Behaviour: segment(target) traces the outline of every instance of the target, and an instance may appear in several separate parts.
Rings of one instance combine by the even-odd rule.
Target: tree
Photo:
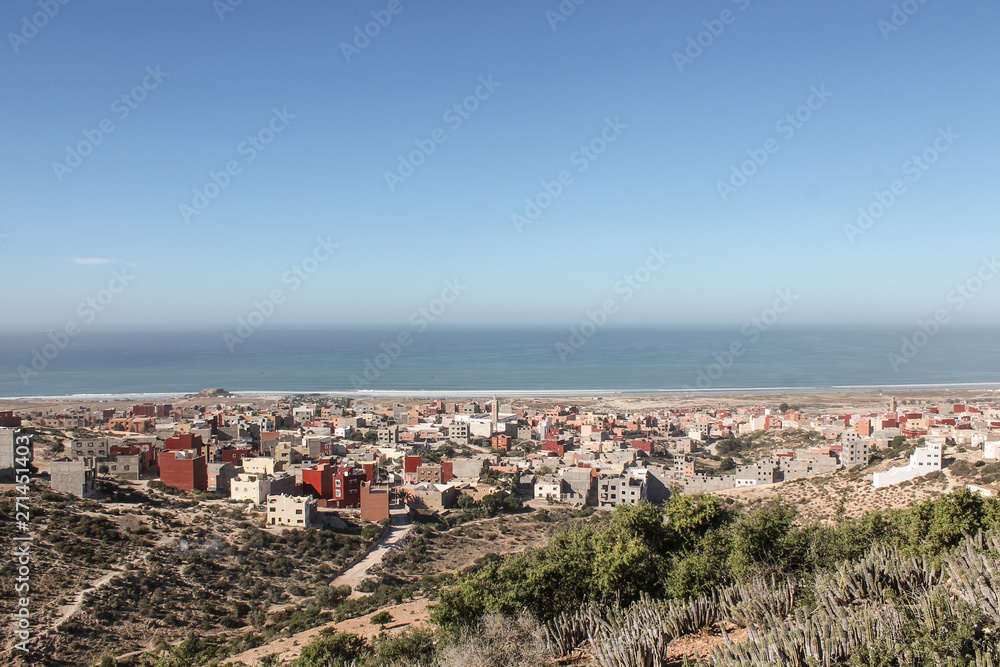
[[[552,469],[546,465],[540,465],[535,470],[535,477],[543,477],[548,475],[552,473]]]
[[[703,493],[695,495],[676,494],[662,507],[665,516],[666,538],[668,545],[673,548],[692,548],[699,543],[708,531],[729,522],[732,518],[728,510],[723,507],[722,502],[718,497]]]
[[[458,509],[467,510],[476,508],[478,504],[473,497],[465,493],[461,493],[456,500],[455,504]]]
[[[371,625],[379,625],[384,630],[386,625],[393,621],[393,616],[387,611],[381,611],[371,617],[370,622]]]
[[[744,444],[741,440],[730,433],[730,434],[716,443],[716,451],[718,455],[726,455],[740,452],[744,448]]]
[[[481,504],[482,507],[490,517],[494,516],[498,513],[501,503],[501,499],[496,495],[490,494],[483,497]]]
[[[334,607],[350,595],[351,591],[349,586],[343,585],[341,586],[324,586],[318,589],[315,596],[315,603],[325,609],[330,609]]]
[[[435,633],[428,629],[423,627],[418,627],[395,635],[381,634],[374,642],[375,652],[380,664],[407,665],[417,665],[430,664],[436,652]]]
[[[369,653],[369,648],[366,640],[356,635],[347,633],[337,633],[331,637],[319,639],[308,645],[303,649],[299,658],[291,664],[297,667],[331,664],[343,664],[360,659]]]
[[[661,509],[651,504],[642,502],[634,506],[621,506],[616,509],[607,528],[599,533],[596,540],[596,552],[594,568],[596,586],[605,600],[620,599],[630,601],[637,599],[642,591],[656,591],[669,565],[664,556],[664,547],[667,542],[667,530],[664,525]]]
[[[789,531],[797,513],[794,508],[779,502],[771,502],[766,505],[740,518],[733,528],[731,550],[728,558],[729,570],[737,580],[744,580],[763,569],[781,572],[787,571],[798,556],[799,546],[795,539],[800,533]]]
[[[506,509],[511,512],[515,512],[521,510],[523,507],[523,502],[521,497],[519,491],[515,491],[508,494],[504,499],[503,503]]]
[[[735,462],[733,458],[729,457],[723,459],[718,470],[723,471],[728,471],[733,470],[737,467]]]
[[[779,406],[779,412],[783,414],[787,412],[790,408],[789,404],[786,402],[782,402]]]

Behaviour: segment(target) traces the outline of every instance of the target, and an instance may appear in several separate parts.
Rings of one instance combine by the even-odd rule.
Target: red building
[[[114,456],[122,455],[133,456],[138,455],[140,463],[141,469],[145,470],[151,467],[155,462],[154,450],[152,444],[148,443],[134,443],[123,445],[112,445],[109,449],[109,455]]]
[[[564,455],[567,449],[565,445],[554,441],[546,440],[541,447],[542,451],[550,452],[560,457]]]
[[[341,508],[348,507],[360,507],[360,488],[365,479],[365,473],[363,469],[352,466],[342,466],[335,469],[333,479],[334,490],[330,505]]]
[[[314,466],[302,468],[302,478],[303,492],[320,499],[328,499],[333,497],[333,468],[328,464],[321,464]]]
[[[165,449],[169,451],[194,450],[201,455],[204,444],[200,435],[184,434],[180,434],[167,439],[165,442]]]
[[[337,466],[326,463],[302,469],[303,491],[317,498],[327,500],[326,507],[358,507],[360,503],[360,487],[362,482],[366,480],[366,474],[363,468],[359,468],[352,466]]]
[[[132,414],[137,417],[160,418],[166,418],[173,407],[168,404],[144,404],[142,405],[134,405],[132,408]]]
[[[406,455],[404,458],[404,469],[403,467],[404,478],[407,482],[412,483],[416,480],[417,470],[422,462],[420,455]]]
[[[234,466],[237,467],[241,466],[242,459],[250,455],[252,450],[240,448],[242,449],[227,449],[219,450],[218,453],[222,462],[230,463]]]
[[[450,480],[454,478],[453,467],[453,462],[446,460],[442,460],[441,464],[442,472],[443,482],[447,484]]]
[[[4,411],[0,413],[0,427],[17,428],[21,426],[21,417],[14,414],[13,411]]]
[[[207,460],[205,456],[195,456],[191,451],[172,451],[160,453],[159,458],[160,481],[164,484],[185,491],[196,490],[207,490],[208,483],[207,472]]]
[[[503,434],[497,434],[492,436],[491,441],[492,448],[495,450],[499,450],[508,451],[511,440],[510,436]]]
[[[652,453],[652,443],[648,441],[636,439],[632,441],[631,446],[635,449],[650,454]]]
[[[390,491],[388,486],[373,486],[368,483],[363,483],[360,488],[360,503],[361,513],[360,518],[364,521],[378,522],[390,518]]]

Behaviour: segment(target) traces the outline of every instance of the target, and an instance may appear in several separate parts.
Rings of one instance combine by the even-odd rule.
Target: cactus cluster
[[[894,547],[877,545],[862,558],[840,564],[836,570],[817,573],[809,582],[761,577],[685,601],[658,601],[645,597],[628,608],[587,606],[554,618],[545,627],[549,650],[562,657],[581,647],[599,664],[611,667],[654,667],[665,664],[671,640],[715,626],[720,628],[724,641],[710,656],[696,664],[723,667],[784,665],[802,667],[873,664],[904,667],[923,665],[993,667],[1000,664],[995,644],[988,641],[972,644],[974,637],[989,636],[1000,628],[1000,534],[971,535],[940,560],[911,556]],[[729,623],[748,629],[746,641],[731,643],[724,628]],[[914,643],[913,636],[925,638]],[[808,587],[810,595],[800,595]]]
[[[585,645],[600,664],[621,667],[656,665],[661,664],[669,643],[675,638],[710,628],[724,619],[742,625],[764,622],[775,617],[782,618],[794,608],[797,583],[790,579],[778,581],[774,576],[768,578],[760,577],[745,583],[728,587],[685,601],[657,601],[645,596],[628,608],[588,606],[557,616],[545,626],[549,645],[555,655],[564,656]]]

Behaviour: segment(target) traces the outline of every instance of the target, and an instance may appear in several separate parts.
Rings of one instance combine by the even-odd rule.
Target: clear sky
[[[912,323],[950,305],[948,292],[977,274],[982,258],[1000,250],[997,211],[1000,140],[1000,43],[996,36],[1000,5],[966,1],[912,0],[893,17],[893,2],[566,1],[527,1],[356,0],[283,2],[188,0],[165,2],[10,0],[0,5],[0,85],[2,329],[60,328],[124,269],[127,284],[93,321],[93,327],[229,326],[275,289],[285,298],[270,320],[274,325],[403,323],[455,279],[465,288],[442,322],[570,325],[609,298],[615,300],[614,324],[736,325],[771,304],[780,288],[800,297],[786,318],[796,324]],[[954,322],[1000,325],[1000,279],[985,285]],[[617,282],[646,264],[652,246],[672,255],[629,300]],[[300,286],[285,273],[314,255],[319,237],[340,245]],[[560,194],[531,223],[517,228],[511,215],[525,215],[527,197],[548,204],[542,182]],[[876,190],[891,205],[866,229],[850,231],[860,208],[877,204]],[[210,201],[195,197],[231,161],[235,172]],[[396,171],[419,144],[435,148],[413,172]],[[731,173],[754,154],[763,165],[748,164],[745,184]],[[927,152],[934,164],[907,163]],[[599,155],[577,152],[592,142]],[[66,153],[83,142],[79,160]]]

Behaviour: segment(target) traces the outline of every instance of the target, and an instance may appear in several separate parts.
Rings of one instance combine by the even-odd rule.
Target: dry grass
[[[920,502],[951,491],[966,483],[950,475],[946,470],[944,477],[936,480],[918,479],[907,485],[876,488],[872,485],[872,471],[864,473],[842,472],[773,485],[758,487],[747,487],[720,492],[719,495],[738,499],[752,507],[778,498],[796,507],[803,523],[814,521],[823,522],[835,522],[842,502],[844,517],[859,517],[872,510],[904,509]],[[898,459],[873,469],[887,468],[905,463]]]

